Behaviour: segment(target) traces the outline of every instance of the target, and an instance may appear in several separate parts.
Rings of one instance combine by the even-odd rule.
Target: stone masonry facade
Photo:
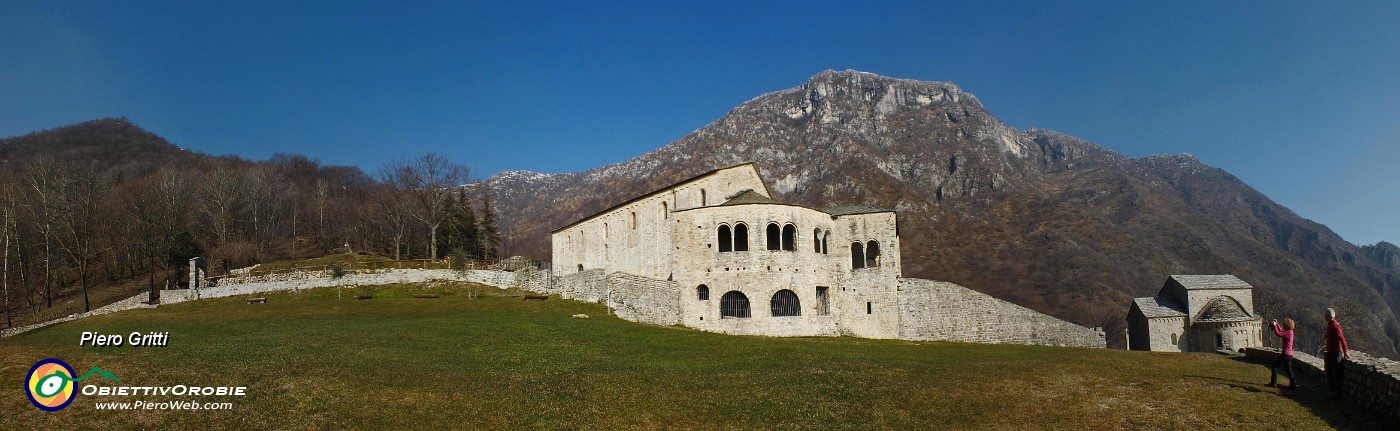
[[[779,336],[843,336],[1104,347],[1103,332],[1075,325],[953,284],[901,277],[899,228],[894,211],[858,205],[817,209],[775,202],[756,168],[750,163],[712,171],[632,200],[556,230],[552,235],[552,272],[535,272],[518,277],[518,286],[527,290],[555,293],[567,298],[606,303],[620,316],[632,320],[681,325],[719,333]]]

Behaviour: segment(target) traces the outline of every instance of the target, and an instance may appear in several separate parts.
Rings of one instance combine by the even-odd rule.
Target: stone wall
[[[429,281],[468,281],[503,288],[511,287],[515,282],[515,273],[502,271],[471,270],[464,275],[451,270],[398,269],[372,273],[353,274],[334,279],[326,272],[305,273],[289,276],[278,281],[249,282],[195,289],[184,289],[162,290],[160,303],[166,305],[194,300],[256,294],[277,291],[291,291],[320,287],[381,285],[400,283],[419,283]],[[50,325],[134,308],[153,308],[157,306],[146,304],[148,293],[142,292],[134,296],[94,310],[89,313],[82,313],[41,323],[0,331],[0,337],[6,337]]]
[[[1379,413],[1390,420],[1394,424],[1400,426],[1400,362],[1373,356],[1353,350],[1350,353],[1351,358],[1345,362],[1344,398],[1365,408]],[[1316,378],[1325,383],[1324,363],[1322,359],[1303,353],[1295,351],[1294,358],[1294,373]],[[1278,357],[1278,350],[1271,348],[1246,348],[1246,355],[1270,363]]]
[[[654,324],[667,325],[679,324],[681,320],[680,303],[680,287],[675,283],[622,273],[613,273],[606,278],[605,283],[607,290],[604,303],[619,317],[631,321]]]
[[[6,337],[33,330],[55,324],[79,319],[87,317],[106,314],[138,308],[155,308],[155,305],[145,304],[149,293],[143,292],[135,296],[95,309],[88,313],[77,313],[64,317],[40,323],[19,327],[0,330],[0,338]]]
[[[955,284],[918,279],[902,278],[899,283],[900,331],[899,338],[914,340],[935,340],[965,342],[1022,344],[1105,348],[1104,333],[1099,330],[1082,327]]]
[[[547,271],[520,271],[513,286],[522,290],[558,295],[562,298],[604,304],[617,316],[630,321],[666,325],[681,323],[681,289],[677,283],[622,273],[604,274],[602,270],[596,269],[554,277]]]

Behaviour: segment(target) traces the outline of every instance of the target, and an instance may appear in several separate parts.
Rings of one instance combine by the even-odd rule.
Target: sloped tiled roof
[[[1223,275],[1172,275],[1170,278],[1175,281],[1188,290],[1205,289],[1250,289],[1252,286],[1236,277],[1232,275],[1227,274]]]
[[[1150,297],[1134,298],[1134,302],[1147,318],[1178,317],[1182,317],[1186,316],[1185,307],[1173,298],[1165,296]]]
[[[746,189],[721,204],[723,206],[750,204],[768,204],[777,203],[773,199],[762,195],[750,189]]]
[[[840,206],[834,206],[821,209],[822,212],[835,216],[839,216],[859,214],[889,212],[893,212],[893,209],[888,209],[862,205],[844,205]]]
[[[1227,296],[1222,296],[1212,299],[1202,310],[1195,322],[1225,322],[1249,320],[1253,319],[1235,300]]]

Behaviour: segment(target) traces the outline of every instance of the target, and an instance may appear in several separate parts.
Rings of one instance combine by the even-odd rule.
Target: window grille
[[[697,287],[697,295],[699,300],[709,300],[709,288],[705,285],[702,284]]]
[[[742,318],[750,318],[750,308],[748,299],[745,295],[737,291],[730,291],[723,295],[720,302],[721,314],[722,317]]]
[[[775,317],[792,316],[801,316],[800,302],[797,295],[793,291],[784,289],[775,293],[771,300],[770,306],[771,316]]]

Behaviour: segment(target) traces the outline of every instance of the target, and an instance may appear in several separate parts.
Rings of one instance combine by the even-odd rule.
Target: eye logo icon
[[[50,412],[62,410],[71,404],[75,396],[74,371],[68,364],[61,360],[53,358],[38,361],[31,369],[27,375],[25,383],[26,391],[30,401],[39,409]]]

